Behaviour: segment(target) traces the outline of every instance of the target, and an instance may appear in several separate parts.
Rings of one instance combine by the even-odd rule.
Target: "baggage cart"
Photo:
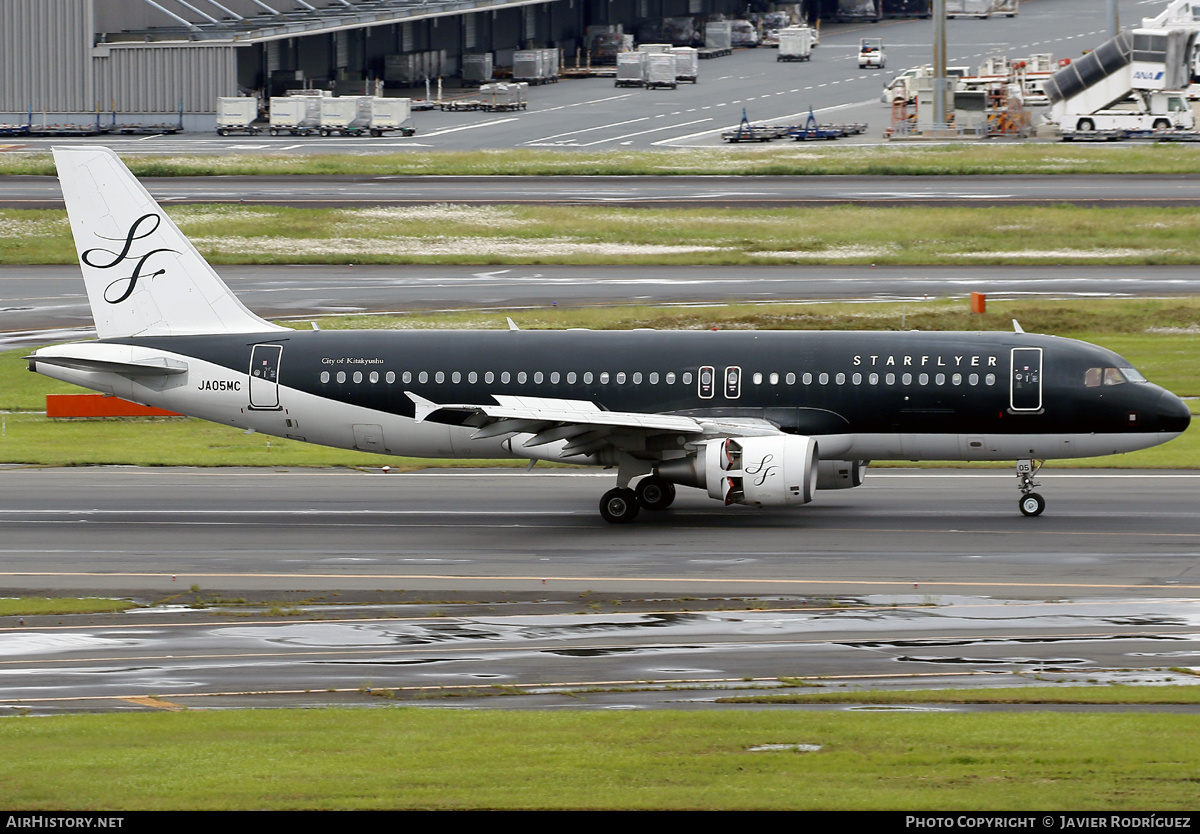
[[[478,109],[489,111],[511,111],[527,109],[527,92],[528,84],[524,82],[495,82],[479,86],[480,95]]]

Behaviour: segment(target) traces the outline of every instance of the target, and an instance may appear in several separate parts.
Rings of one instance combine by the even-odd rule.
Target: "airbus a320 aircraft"
[[[817,491],[861,485],[869,459],[1016,460],[1021,513],[1036,517],[1046,506],[1033,481],[1040,460],[1121,453],[1164,443],[1186,430],[1191,414],[1179,397],[1147,381],[1117,354],[1080,341],[1025,333],[709,331],[294,331],[263,320],[245,308],[112,151],[93,147],[55,150],[55,158],[99,340],[40,348],[28,358],[30,370],[133,401],[272,435],[343,448],[396,455],[432,457],[507,457],[615,467],[617,485],[601,497],[600,514],[610,522],[630,522],[641,511],[670,507],[678,486],[698,488],[727,505],[787,506],[807,504]]]

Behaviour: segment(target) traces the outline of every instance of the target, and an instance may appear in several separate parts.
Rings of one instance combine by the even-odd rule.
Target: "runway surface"
[[[1140,683],[1185,677],[1167,670],[1196,664],[1199,532],[1190,513],[1200,473],[1054,472],[1042,478],[1051,507],[1037,520],[1018,515],[1012,474],[999,472],[873,470],[861,489],[820,493],[815,504],[792,512],[725,508],[686,489],[674,509],[619,528],[600,521],[593,506],[611,476],[588,473],[434,472],[386,475],[368,472],[146,470],[116,467],[78,470],[0,469],[0,591],[2,595],[80,593],[210,602],[201,611],[166,607],[109,618],[48,616],[0,620],[0,710],[62,711],[259,705],[380,704],[367,690],[396,690],[391,700],[517,685],[531,695],[479,702],[495,707],[713,706],[715,698],[794,677],[827,677],[852,686],[897,687],[1101,681]],[[602,696],[568,696],[591,686],[615,690]],[[231,597],[262,603],[229,607]]]
[[[1066,470],[1041,477],[1049,507],[1043,517],[1029,520],[1018,513],[1016,479],[1008,470],[969,471],[874,470],[860,489],[820,492],[812,506],[790,511],[722,507],[696,490],[682,490],[675,509],[642,515],[633,525],[608,525],[595,507],[614,476],[600,472],[449,471],[406,474],[310,471],[147,469],[114,467],[54,470],[16,468],[0,472],[1,584],[10,588],[162,593],[195,583],[221,592],[398,588],[427,591],[600,591],[630,594],[735,593],[983,593],[1038,599],[1059,595],[1189,596],[1200,591],[1200,530],[1192,515],[1199,474],[1186,472],[1136,473]]]

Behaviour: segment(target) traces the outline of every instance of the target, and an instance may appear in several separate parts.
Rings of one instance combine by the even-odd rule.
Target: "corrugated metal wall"
[[[96,82],[95,105],[103,111],[115,110],[119,113],[179,113],[211,113],[215,111],[217,97],[237,95],[237,77],[235,47],[226,44],[220,45],[154,43],[150,44],[115,44],[98,47],[93,62]]]
[[[90,56],[93,39],[93,0],[0,0],[0,112],[20,112],[33,108],[35,112],[77,112],[92,110],[92,60]]]

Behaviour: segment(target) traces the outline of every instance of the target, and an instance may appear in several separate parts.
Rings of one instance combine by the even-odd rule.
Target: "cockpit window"
[[[1101,368],[1095,367],[1089,369],[1085,372],[1084,383],[1086,387],[1112,386],[1122,384],[1126,382],[1137,383],[1143,383],[1147,380],[1136,370],[1132,368]]]

